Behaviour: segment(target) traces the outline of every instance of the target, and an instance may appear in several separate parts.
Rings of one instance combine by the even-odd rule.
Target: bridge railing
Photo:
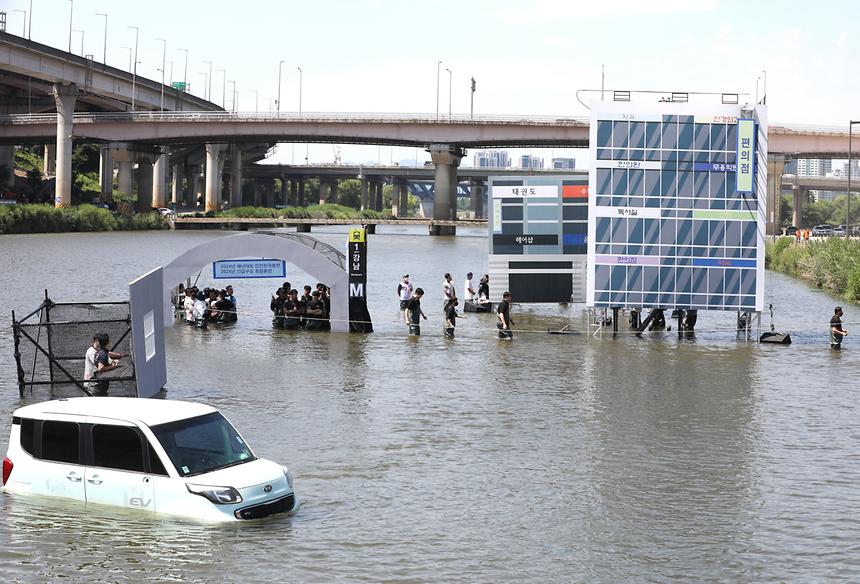
[[[589,118],[581,117],[518,115],[477,115],[473,116],[461,114],[446,116],[418,113],[314,112],[303,113],[291,112],[223,112],[201,111],[172,111],[168,112],[91,112],[74,114],[74,123],[117,122],[222,122],[228,121],[245,122],[299,122],[303,123],[326,122],[404,123],[438,124],[468,124],[563,125],[588,126]],[[0,116],[0,123],[16,125],[56,123],[56,114],[16,114]]]

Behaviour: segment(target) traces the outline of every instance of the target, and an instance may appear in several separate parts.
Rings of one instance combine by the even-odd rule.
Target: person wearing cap
[[[843,315],[842,307],[836,306],[834,311],[834,315],[830,320],[830,345],[831,349],[840,349],[842,341],[847,334],[847,331],[842,328],[841,318]]]
[[[397,286],[397,292],[400,303],[400,310],[406,323],[409,324],[409,315],[407,310],[407,306],[412,296],[413,287],[409,280],[409,274],[405,274]]]
[[[475,291],[472,284],[473,273],[468,271],[464,285],[464,302],[474,301],[475,297]]]

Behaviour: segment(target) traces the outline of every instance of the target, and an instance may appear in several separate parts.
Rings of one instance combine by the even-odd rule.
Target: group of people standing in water
[[[225,289],[207,288],[200,289],[196,286],[185,287],[181,282],[178,287],[176,309],[184,314],[185,322],[203,328],[210,322],[225,323],[232,323],[237,321],[236,299],[232,286],[228,285]]]
[[[331,326],[329,318],[330,310],[330,289],[325,284],[317,283],[315,290],[309,285],[305,285],[302,290],[292,288],[290,282],[284,282],[282,286],[277,289],[270,303],[270,308],[273,313],[273,326],[294,330],[298,329],[313,330],[330,330]]]
[[[404,321],[408,326],[410,335],[420,336],[420,319],[428,320],[421,306],[421,301],[425,292],[420,286],[413,289],[409,274],[405,274],[397,286],[396,290],[400,303],[400,310]],[[466,318],[456,310],[459,304],[456,287],[451,273],[445,273],[442,284],[443,304],[443,334],[448,338],[454,338],[457,318]],[[473,272],[468,272],[463,285],[463,296],[467,305],[471,305],[474,312],[490,312],[492,306],[489,299],[489,277],[486,273],[480,279],[477,292],[473,284]],[[496,311],[498,320],[497,324],[499,339],[512,339],[513,333],[511,329],[512,321],[510,317],[511,292],[505,291]]]

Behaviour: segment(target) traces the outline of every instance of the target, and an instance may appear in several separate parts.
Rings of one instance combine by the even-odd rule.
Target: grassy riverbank
[[[58,208],[45,204],[20,204],[18,205],[0,205],[0,234],[13,234],[67,232],[84,232],[164,229],[168,227],[167,220],[155,212],[131,215],[117,214],[106,209],[86,204],[65,208]]]
[[[831,237],[821,241],[812,241],[798,244],[793,237],[781,237],[774,243],[768,243],[766,250],[766,264],[768,268],[806,281],[818,287],[826,289],[848,301],[856,302],[860,301],[860,241],[835,237]]]
[[[217,217],[252,218],[282,218],[280,217],[303,219],[379,219],[394,218],[388,210],[382,212],[370,210],[360,211],[351,207],[335,204],[325,204],[323,205],[313,205],[306,207],[292,207],[280,209],[261,207],[244,206],[213,214]]]

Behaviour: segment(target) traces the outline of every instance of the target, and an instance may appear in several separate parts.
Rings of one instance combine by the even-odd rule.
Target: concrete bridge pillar
[[[231,167],[230,178],[230,204],[233,208],[242,206],[242,183],[243,179],[242,158],[242,151],[238,144],[232,144],[230,156]]]
[[[206,143],[205,196],[205,212],[220,210],[220,200],[221,162],[223,145]]]
[[[369,184],[368,179],[362,178],[360,181],[360,209],[363,210],[368,209],[368,188]]]
[[[408,198],[407,180],[395,177],[392,181],[391,199],[392,215],[396,217],[405,217]]]
[[[456,220],[456,201],[458,181],[457,170],[464,152],[461,148],[444,144],[430,144],[429,151],[433,162],[435,166],[433,220]],[[435,225],[430,228],[430,235],[454,235],[456,231],[455,226],[441,226]]]
[[[63,84],[55,83],[53,87],[53,94],[55,99],[57,112],[56,176],[55,189],[55,207],[61,207],[71,206],[73,117],[75,105],[79,90],[75,84]]]
[[[119,160],[117,163],[118,171],[117,176],[118,190],[127,196],[131,196],[133,193],[132,176],[132,164],[131,160]]]
[[[113,154],[109,145],[103,145],[100,149],[100,164],[99,173],[100,193],[103,201],[108,201],[112,200],[113,186]]]
[[[300,208],[305,206],[305,179],[298,179],[298,191],[296,203]]]
[[[809,196],[809,189],[795,185],[793,189],[793,205],[792,224],[798,228],[803,227],[801,224],[803,210],[808,202]]]
[[[183,182],[184,178],[181,165],[180,163],[177,163],[172,166],[172,184],[171,201],[175,208],[179,206],[183,198]]]
[[[338,194],[339,182],[337,178],[330,180],[329,203],[334,204],[338,204]]]
[[[188,193],[187,203],[188,201],[192,207],[196,207],[199,198],[201,194],[200,184],[201,170],[198,165],[190,165],[186,167],[187,176],[186,177]]]
[[[483,180],[477,179],[472,179],[470,182],[470,208],[469,217],[472,219],[478,219],[483,218],[484,214],[483,204],[485,189],[485,184]]]
[[[335,179],[324,178],[320,177],[319,204],[334,203],[336,202],[337,180]]]
[[[771,235],[778,234],[780,230],[780,226],[781,218],[779,217],[781,194],[781,186],[785,163],[785,157],[777,155],[768,155],[766,226],[766,234]]]
[[[156,158],[153,170],[153,189],[151,206],[157,208],[162,208],[166,206],[167,198],[168,167],[169,163],[168,155],[165,148],[160,155]]]
[[[15,145],[0,145],[0,167],[8,167],[9,171],[8,176],[0,185],[0,187],[6,188],[12,186],[14,183],[15,157]]]
[[[138,162],[138,185],[137,208],[138,212],[145,212],[150,210],[153,206],[154,199],[153,194],[154,175],[153,162],[147,159],[140,159]]]
[[[56,151],[56,144],[46,144],[44,147],[43,177],[53,176],[55,173]]]
[[[376,181],[375,188],[375,192],[373,210],[380,212],[383,210],[383,203],[384,181],[381,177]]]
[[[275,179],[267,179],[265,182],[264,197],[263,206],[267,208],[273,208],[275,204],[274,202],[275,194]]]
[[[287,204],[293,206],[298,206],[298,199],[297,201],[298,193],[298,183],[296,179],[290,177],[289,182],[289,196],[287,200]]]

